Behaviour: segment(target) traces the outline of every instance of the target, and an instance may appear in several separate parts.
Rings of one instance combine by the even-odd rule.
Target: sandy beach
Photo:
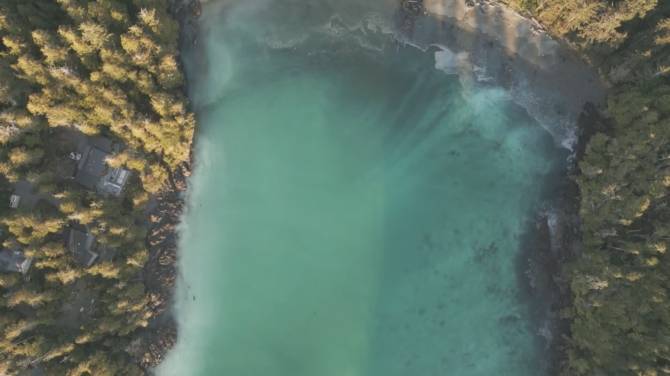
[[[464,0],[424,0],[423,5],[423,14],[413,17],[411,25],[402,28],[400,37],[405,41],[423,49],[436,49],[436,67],[460,76],[465,85],[490,85],[501,86],[508,90],[513,100],[524,108],[553,135],[557,143],[572,150],[577,140],[576,125],[585,104],[591,103],[597,106],[604,104],[605,88],[595,71],[566,46],[555,40],[535,21],[524,17],[509,8],[494,2],[475,2]]]

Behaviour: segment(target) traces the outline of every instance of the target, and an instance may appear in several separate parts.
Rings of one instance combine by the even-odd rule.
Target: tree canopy
[[[658,0],[505,0],[511,5],[534,16],[554,34],[572,45],[601,72],[603,78],[611,87],[605,115],[611,126],[592,135],[578,165],[579,173],[576,177],[580,192],[580,216],[582,224],[583,251],[565,269],[572,293],[572,306],[564,313],[572,322],[564,375],[623,375],[654,376],[670,374],[670,259],[667,253],[670,239],[670,77],[670,2]]]
[[[172,170],[188,162],[195,123],[183,93],[184,80],[179,63],[178,24],[169,13],[167,0],[3,0],[0,4],[0,171],[3,190],[11,190],[14,183],[28,184],[37,198],[36,206],[4,213],[0,219],[3,248],[20,250],[32,260],[32,267],[24,277],[18,274],[0,274],[0,288],[5,299],[0,300],[0,374],[12,375],[38,365],[49,375],[140,375],[145,373],[137,356],[128,350],[156,313],[151,306],[156,299],[143,283],[143,269],[148,260],[146,211],[149,198],[163,189]],[[109,167],[122,167],[134,172],[121,198],[104,197],[77,184],[71,179],[69,152],[76,149],[75,139],[87,136],[103,136],[124,147],[108,157]],[[94,238],[102,257],[89,267],[80,264],[66,248],[66,234],[72,228],[84,228]]]

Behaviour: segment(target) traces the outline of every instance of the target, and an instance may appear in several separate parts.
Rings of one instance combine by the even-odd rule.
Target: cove
[[[312,376],[543,375],[546,367],[543,350],[519,284],[521,238],[542,198],[542,187],[561,159],[550,136],[499,88],[464,86],[457,77],[435,69],[434,54],[398,44],[380,30],[350,28],[331,16],[352,8],[311,7],[300,1],[278,7],[269,1],[240,6],[217,2],[206,6],[199,46],[185,55],[191,86],[191,97],[199,118],[195,169],[181,233],[180,265],[181,271],[176,307],[180,331],[178,344],[157,371],[159,375]]]

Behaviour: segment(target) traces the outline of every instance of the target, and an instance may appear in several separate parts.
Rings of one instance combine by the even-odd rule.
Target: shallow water
[[[271,2],[217,3],[206,6],[200,50],[186,55],[192,81],[192,97],[200,119],[195,171],[183,226],[177,311],[180,328],[180,341],[159,369],[158,375],[317,376],[541,375],[545,370],[542,344],[530,322],[527,303],[522,299],[517,264],[521,237],[541,196],[541,186],[558,159],[549,135],[495,87],[463,89],[457,78],[435,69],[434,55],[394,44],[389,37],[376,31],[353,32],[320,23],[338,10],[390,18],[391,11],[380,2],[379,9],[320,8],[296,17],[295,7],[308,2],[295,1],[276,9]]]

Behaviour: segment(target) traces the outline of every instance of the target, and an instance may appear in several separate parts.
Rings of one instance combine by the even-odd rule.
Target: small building
[[[30,268],[32,263],[32,259],[26,258],[22,252],[18,251],[4,250],[0,250],[0,271],[7,272],[16,272],[24,274],[27,273]]]
[[[130,171],[122,168],[114,168],[107,165],[107,158],[111,156],[114,150],[114,145],[110,140],[103,138],[95,138],[90,140],[89,144],[85,146],[79,157],[75,179],[78,183],[87,188],[103,194],[107,194],[115,196],[120,196],[130,176]]]
[[[21,198],[21,196],[14,194],[13,194],[10,196],[9,207],[13,209],[17,209],[19,206]]]
[[[96,245],[95,238],[91,233],[76,229],[71,229],[67,237],[67,247],[72,256],[77,263],[86,267],[92,266],[98,258],[100,256],[95,251]]]
[[[101,182],[100,181],[102,191],[106,192],[115,196],[119,196],[121,193],[130,176],[130,171],[122,168],[110,168],[107,174],[103,178]]]
[[[37,192],[33,184],[26,180],[19,180],[13,184],[13,191],[9,200],[9,207],[13,209],[20,209],[26,211],[32,210],[42,198],[39,192]]]

